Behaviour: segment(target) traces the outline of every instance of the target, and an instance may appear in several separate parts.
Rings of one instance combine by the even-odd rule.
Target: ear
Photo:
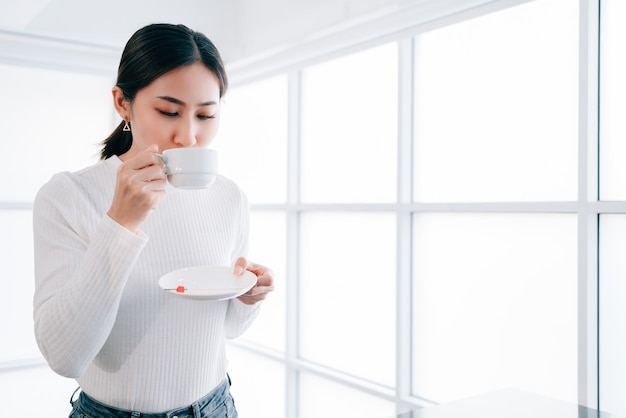
[[[130,120],[130,102],[125,98],[121,88],[115,85],[112,90],[113,100],[115,109],[120,117],[125,120]]]

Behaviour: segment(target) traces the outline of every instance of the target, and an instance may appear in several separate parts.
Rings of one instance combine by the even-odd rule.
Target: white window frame
[[[576,214],[578,223],[578,403],[599,409],[598,364],[598,220],[601,213],[626,213],[626,202],[599,202],[598,197],[598,112],[599,0],[579,0],[580,23],[579,32],[579,167],[577,200],[564,202],[426,203],[412,203],[412,181],[411,177],[412,151],[413,37],[423,32],[526,2],[502,0],[498,1],[457,1],[458,10],[444,12],[427,1],[422,4],[431,6],[429,19],[417,18],[409,12],[404,18],[414,23],[397,24],[398,15],[386,16],[371,24],[357,27],[310,42],[293,50],[287,49],[274,55],[257,57],[230,68],[233,87],[280,73],[289,74],[288,200],[286,205],[252,205],[253,210],[283,210],[288,214],[287,271],[289,279],[287,291],[287,340],[285,358],[247,344],[238,344],[253,352],[285,362],[287,370],[287,417],[297,416],[298,376],[300,372],[313,373],[362,391],[395,402],[400,412],[408,406],[429,406],[432,402],[411,395],[411,319],[407,313],[411,311],[411,219],[413,214],[421,212],[482,212],[561,213]],[[394,390],[309,363],[298,358],[298,274],[299,216],[303,211],[391,211],[397,214],[397,297],[396,386]],[[398,197],[395,204],[316,205],[300,203],[298,198],[299,114],[300,70],[310,65],[390,41],[397,41],[399,50]],[[419,4],[410,10],[416,14],[425,11]],[[396,25],[387,25],[395,19]]]

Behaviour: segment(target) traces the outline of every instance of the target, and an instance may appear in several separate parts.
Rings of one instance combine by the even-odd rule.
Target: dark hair
[[[194,31],[183,25],[177,25],[160,23],[146,26],[136,31],[128,41],[122,54],[119,66],[116,84],[122,91],[125,98],[132,103],[138,91],[147,86],[159,77],[179,67],[201,62],[218,77],[220,87],[220,98],[224,95],[227,89],[228,83],[222,59],[216,47],[204,34]],[[112,133],[102,143],[101,159],[106,159],[114,155],[120,155],[129,150],[132,144],[132,132],[123,131],[123,120]]]

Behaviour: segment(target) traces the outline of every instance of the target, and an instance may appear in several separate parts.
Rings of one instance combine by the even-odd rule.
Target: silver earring
[[[130,126],[128,121],[125,120],[124,122],[125,122],[123,129],[124,132],[130,132],[131,130]]]

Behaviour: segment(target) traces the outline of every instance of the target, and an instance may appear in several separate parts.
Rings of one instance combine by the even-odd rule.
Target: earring
[[[124,122],[125,122],[123,129],[124,132],[130,132],[131,130],[130,126],[128,121],[125,120]]]

